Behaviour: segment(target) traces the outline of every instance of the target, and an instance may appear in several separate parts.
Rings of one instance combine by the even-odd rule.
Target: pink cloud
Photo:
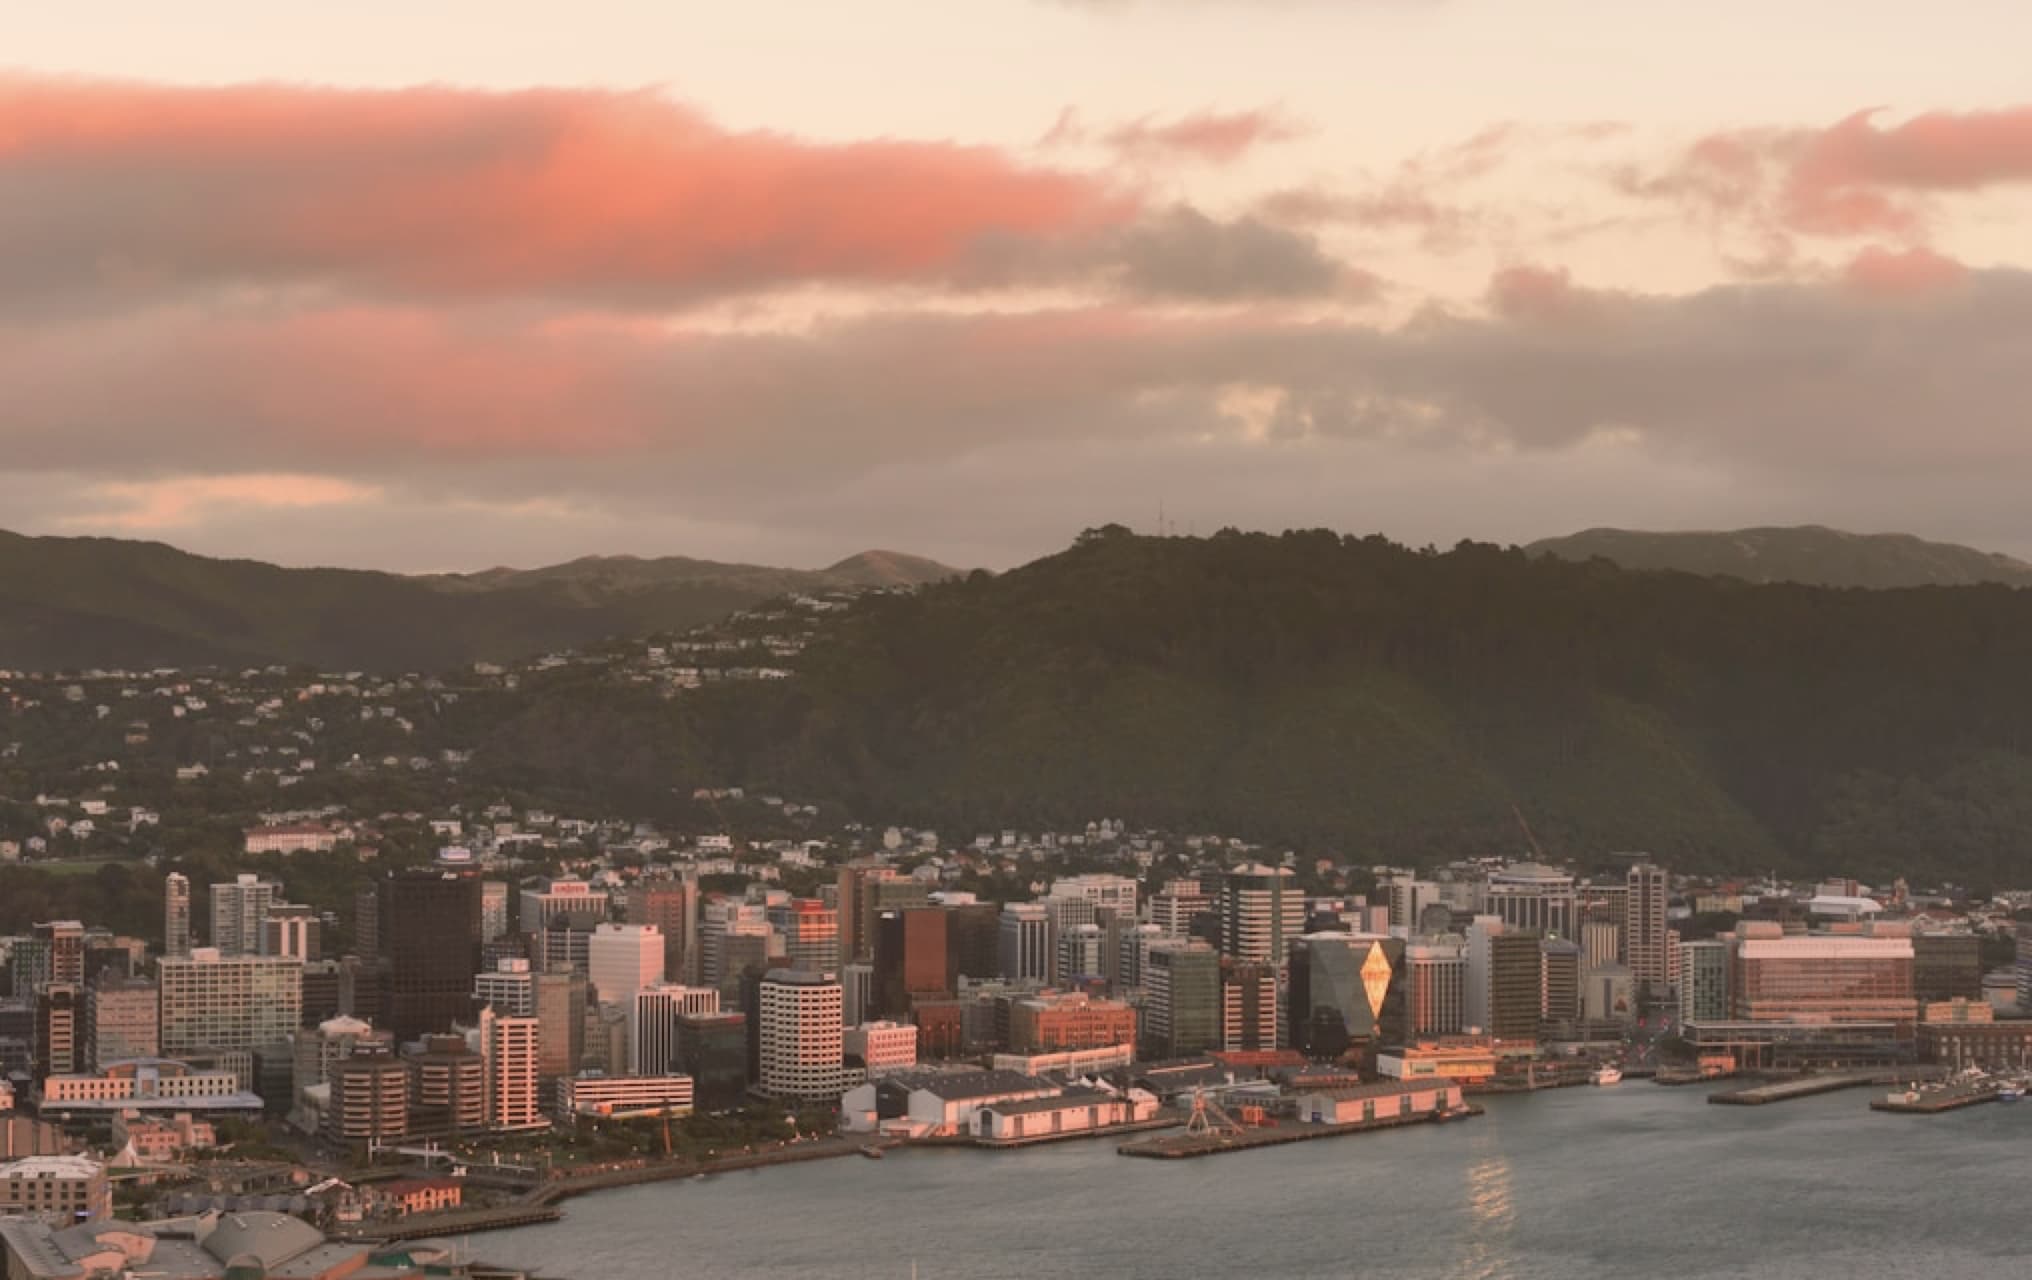
[[[813,280],[916,284],[951,279],[983,238],[1087,238],[1134,220],[1140,202],[1099,176],[1023,164],[997,148],[914,141],[815,142],[768,132],[735,132],[657,94],[551,90],[498,93],[439,88],[363,91],[256,85],[209,89],[28,78],[0,78],[0,179],[11,191],[0,246],[0,282],[30,283],[83,262],[122,280],[333,280],[387,290],[468,297],[537,293],[663,300]],[[1221,149],[1222,129],[1184,121],[1180,145]]]
[[[1665,174],[1623,182],[1632,193],[1684,198],[1720,216],[1759,219],[1790,232],[1835,237],[1888,234],[1913,238],[1925,231],[1927,196],[2032,181],[2032,106],[1985,112],[1931,112],[1890,127],[1877,124],[1878,110],[1859,111],[1825,128],[1739,130],[1700,138]]]
[[[1202,112],[1162,124],[1146,118],[1116,128],[1106,135],[1105,143],[1125,158],[1147,162],[1179,159],[1214,164],[1232,164],[1257,147],[1298,138],[1304,131],[1275,112],[1258,110],[1230,113]]]
[[[1574,286],[1568,268],[1521,264],[1500,269],[1491,276],[1487,295],[1488,305],[1497,316],[1514,321],[1566,321],[1596,313],[1604,294]]]
[[[1968,277],[1968,269],[1964,264],[1923,247],[1899,251],[1872,244],[1865,248],[1843,269],[1843,282],[1862,292],[1883,296],[1902,297],[1927,294],[1959,284]]]

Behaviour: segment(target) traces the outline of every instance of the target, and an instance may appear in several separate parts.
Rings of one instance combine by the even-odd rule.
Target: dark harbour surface
[[[472,1255],[572,1280],[614,1277],[690,1280],[906,1280],[915,1262],[921,1280],[1033,1280],[1042,1276],[1161,1280],[1176,1277],[1389,1277],[1395,1280],[1617,1280],[1626,1277],[1989,1280],[2032,1276],[2032,1103],[1982,1106],[1929,1118],[1870,1113],[1873,1088],[1754,1108],[1707,1106],[1705,1089],[1631,1083],[1488,1099],[1484,1118],[1184,1161],[1128,1160],[1108,1141],[1080,1141],[1014,1152],[896,1151],[880,1162],[851,1157],[601,1193],[568,1201],[563,1222],[470,1238]]]

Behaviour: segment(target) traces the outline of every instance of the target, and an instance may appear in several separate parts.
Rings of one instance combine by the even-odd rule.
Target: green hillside
[[[1870,879],[1908,872],[2022,885],[2032,871],[2032,595],[1990,586],[1859,592],[1633,572],[1469,544],[1440,555],[1322,532],[1153,540],[1110,529],[1088,533],[1074,549],[996,578],[983,575],[861,604],[807,655],[804,675],[783,685],[709,690],[666,708],[614,707],[563,689],[543,694],[485,745],[483,767],[593,790],[740,782],[843,805],[871,817],[929,822],[962,839],[984,829],[1111,816],[1179,829],[1243,834],[1362,859],[1411,860],[1519,851],[1516,804],[1555,857],[1644,848],[1689,869],[1841,869]]]
[[[1929,542],[1907,534],[1857,534],[1816,526],[1707,532],[1651,532],[1601,528],[1531,543],[1525,550],[1571,560],[1606,559],[1625,568],[1680,571],[1764,583],[1782,582],[1877,589],[1998,583],[2014,586],[2032,585],[2032,563],[1955,544]]]

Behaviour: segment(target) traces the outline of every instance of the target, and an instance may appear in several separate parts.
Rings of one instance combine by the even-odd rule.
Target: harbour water
[[[1704,1089],[1632,1083],[1488,1100],[1484,1118],[1180,1162],[1124,1160],[1110,1141],[1081,1141],[1015,1152],[897,1151],[884,1160],[832,1160],[598,1194],[569,1202],[564,1222],[474,1238],[474,1254],[555,1277],[702,1280],[904,1280],[989,1280],[1105,1276],[1113,1280],[1170,1280],[1181,1277],[1390,1277],[1394,1280],[1737,1280],[1899,1279],[1954,1280],[2032,1275],[2032,1237],[2020,1196],[2032,1159],[2032,1107],[1984,1106],[1933,1117],[1876,1115],[1860,1090],[1752,1109],[1706,1106]]]

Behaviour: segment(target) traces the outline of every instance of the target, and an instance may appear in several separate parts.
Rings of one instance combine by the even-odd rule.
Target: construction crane
[[[1203,1086],[1193,1090],[1191,1109],[1185,1127],[1186,1135],[1201,1137],[1229,1136],[1241,1134],[1243,1126],[1231,1117]]]

